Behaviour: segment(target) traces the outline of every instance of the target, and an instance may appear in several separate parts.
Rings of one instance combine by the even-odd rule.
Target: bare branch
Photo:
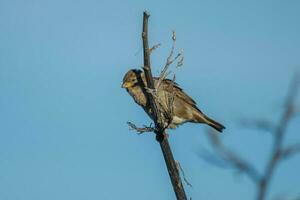
[[[154,95],[150,93],[146,93],[147,99],[150,104],[153,116],[153,119],[155,124],[155,128],[156,138],[160,145],[165,161],[168,171],[177,200],[185,200],[187,199],[182,182],[180,178],[180,175],[176,167],[176,165],[167,137],[165,137],[165,129],[164,124],[165,124],[164,120],[161,115],[163,115]],[[147,85],[148,88],[155,91],[154,81],[152,76],[150,60],[150,54],[148,42],[148,21],[149,15],[144,11],[143,24],[143,30],[142,34],[144,54],[144,67],[143,67]]]

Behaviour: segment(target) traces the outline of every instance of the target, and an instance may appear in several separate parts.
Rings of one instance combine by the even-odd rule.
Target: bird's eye
[[[135,79],[131,79],[131,82],[135,82]]]

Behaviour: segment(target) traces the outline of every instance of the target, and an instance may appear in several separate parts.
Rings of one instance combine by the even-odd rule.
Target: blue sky
[[[139,68],[143,62],[141,35],[142,13],[146,8],[151,14],[149,27],[151,44],[163,43],[152,55],[153,71],[155,75],[163,65],[171,44],[171,31],[176,29],[178,50],[183,49],[185,57],[184,66],[176,71],[177,81],[198,103],[200,108],[211,117],[223,123],[227,128],[221,138],[227,145],[262,170],[270,149],[270,136],[261,132],[244,129],[237,125],[240,118],[267,118],[276,122],[282,110],[282,105],[291,77],[300,67],[300,24],[300,1],[180,1],[98,1],[60,0],[44,1],[0,0],[0,189],[0,199],[13,200],[42,200],[146,199],[175,199],[159,146],[151,134],[139,136],[127,129],[126,120],[142,125],[151,123],[149,119],[120,86],[124,73],[131,68]],[[194,188],[186,188],[187,195],[195,199],[254,199],[255,186],[243,175],[233,175],[232,171],[214,167],[199,158],[198,153],[204,148],[209,148],[203,125],[187,124],[170,133],[170,141],[175,157],[181,164]],[[279,195],[300,196],[298,171],[300,167],[300,155],[282,164],[276,172],[268,198]],[[295,117],[290,125],[286,145],[300,141],[298,130],[300,117]]]

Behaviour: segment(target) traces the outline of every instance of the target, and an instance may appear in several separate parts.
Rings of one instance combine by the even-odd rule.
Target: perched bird
[[[195,101],[190,97],[173,81],[168,79],[162,80],[159,88],[157,91],[156,95],[162,105],[162,108],[167,112],[168,108],[169,97],[172,96],[172,120],[169,124],[167,128],[175,128],[180,125],[186,122],[199,123],[207,124],[215,129],[221,133],[225,127],[221,124],[211,119],[204,114],[197,106]],[[146,92],[147,84],[143,70],[132,69],[127,72],[124,77],[123,80],[122,88],[126,88],[127,92],[132,96],[136,103],[140,105],[153,120],[153,115],[151,109],[151,107],[147,99]],[[154,77],[154,84],[158,84],[159,78]]]

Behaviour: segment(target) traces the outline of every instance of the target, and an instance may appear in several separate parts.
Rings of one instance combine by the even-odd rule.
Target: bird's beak
[[[130,86],[131,85],[127,82],[123,83],[121,87],[124,88],[129,88]]]

